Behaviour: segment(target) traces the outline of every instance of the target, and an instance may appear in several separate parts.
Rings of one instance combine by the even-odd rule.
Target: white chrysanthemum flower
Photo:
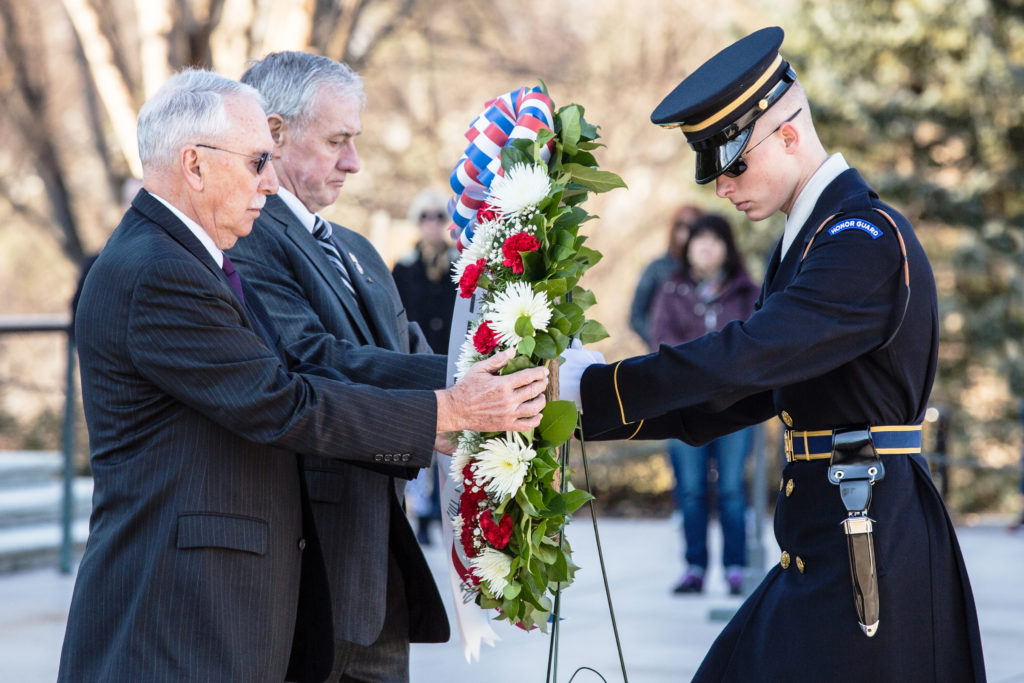
[[[459,283],[467,266],[475,263],[481,258],[487,260],[491,252],[497,225],[494,221],[487,221],[477,225],[470,243],[462,251],[458,260],[453,266],[452,277],[453,282]]]
[[[483,581],[488,583],[490,590],[494,596],[500,596],[508,582],[509,575],[511,570],[512,557],[498,550],[491,548],[485,548],[480,554],[470,560],[475,574]]]
[[[449,476],[452,481],[459,483],[463,483],[463,471],[465,467],[471,461],[471,454],[457,449],[451,457],[449,469]]]
[[[532,326],[535,331],[546,330],[552,315],[552,310],[545,294],[533,292],[531,284],[526,282],[516,282],[511,284],[504,290],[496,294],[488,306],[490,327],[498,336],[500,343],[510,347],[518,344],[522,337],[515,332],[516,323],[523,316],[528,317]]]
[[[489,201],[506,216],[512,216],[527,208],[537,206],[549,193],[550,183],[546,166],[520,163],[510,167],[503,176],[495,176],[490,188]]]
[[[456,370],[454,377],[456,382],[460,381],[474,364],[486,357],[477,352],[473,340],[473,335],[477,329],[474,325],[467,333],[467,335],[460,348],[459,354],[456,363]]]
[[[507,496],[514,495],[522,485],[528,470],[530,461],[535,457],[536,453],[516,432],[506,432],[506,436],[489,439],[481,444],[480,450],[477,454],[477,474],[484,483],[485,490],[499,502]]]

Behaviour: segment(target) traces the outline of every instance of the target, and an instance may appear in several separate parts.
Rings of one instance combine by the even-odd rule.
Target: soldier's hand
[[[513,348],[479,362],[472,366],[455,386],[437,392],[438,410],[436,431],[472,430],[481,432],[504,431],[527,431],[538,426],[541,419],[540,412],[546,403],[543,393],[547,385],[549,371],[544,367],[530,368],[503,376],[494,375],[516,354]]]

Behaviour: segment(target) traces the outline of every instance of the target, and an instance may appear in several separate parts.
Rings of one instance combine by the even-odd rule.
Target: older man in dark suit
[[[390,390],[356,384],[331,369],[288,372],[288,357],[254,291],[240,278],[222,251],[246,234],[278,181],[269,159],[274,148],[258,92],[205,71],[187,71],[173,77],[141,110],[138,135],[145,183],[90,272],[82,293],[76,324],[95,488],[89,541],[78,573],[60,665],[60,681],[242,681],[323,680],[330,668],[332,638],[323,568],[296,452],[346,458],[373,467],[389,460],[420,468],[430,462],[436,433],[464,427],[479,429],[526,428],[538,423],[542,375],[490,376],[495,367],[478,365],[473,384],[442,391]]]
[[[373,246],[356,232],[324,220],[317,213],[335,202],[347,176],[361,168],[354,141],[361,131],[360,113],[364,99],[360,77],[342,63],[298,51],[270,54],[247,70],[241,80],[257,88],[267,101],[269,126],[275,143],[274,165],[282,186],[253,227],[253,234],[230,252],[240,271],[260,294],[286,343],[299,350],[303,361],[344,370],[353,357],[352,346],[361,348],[373,368],[375,356],[409,352],[418,369],[391,386],[406,389],[433,389],[445,386],[446,357],[432,354],[417,323],[410,323],[389,269]],[[303,463],[316,523],[321,535],[330,585],[336,652],[330,681],[408,681],[409,642],[444,642],[450,633],[440,596],[399,501],[405,482],[336,460],[310,457]],[[397,411],[391,415],[396,425],[404,423],[404,416]],[[383,376],[368,381],[379,384],[388,380]]]

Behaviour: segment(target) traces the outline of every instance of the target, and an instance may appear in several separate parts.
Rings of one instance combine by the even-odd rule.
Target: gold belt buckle
[[[787,461],[792,462],[795,460],[793,445],[793,441],[792,430],[787,429],[784,433],[784,444]]]

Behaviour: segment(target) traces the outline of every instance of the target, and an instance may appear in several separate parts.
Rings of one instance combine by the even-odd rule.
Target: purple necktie
[[[240,277],[228,256],[224,254],[222,268],[230,283],[233,289],[237,295],[240,301],[244,302],[244,296],[242,290]]]

